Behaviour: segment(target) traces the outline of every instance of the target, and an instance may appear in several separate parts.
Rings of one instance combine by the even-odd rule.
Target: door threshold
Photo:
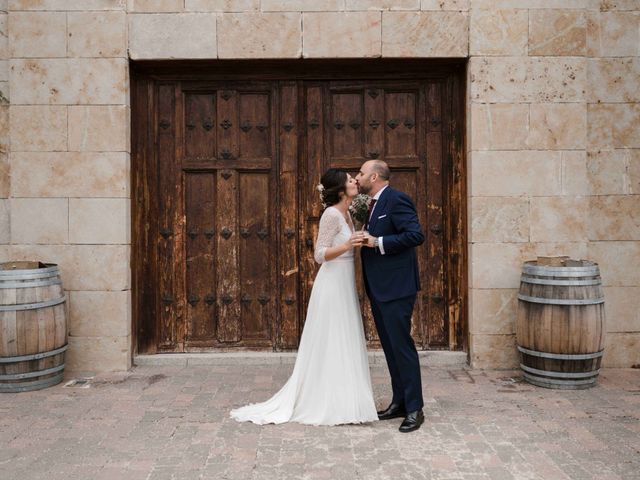
[[[261,365],[294,364],[297,354],[296,352],[271,352],[239,351],[237,352],[191,353],[169,353],[136,355],[133,359],[134,366],[185,366],[222,365]],[[458,351],[418,351],[421,366],[439,368],[443,367],[450,368],[460,368],[468,366],[467,352]],[[383,351],[368,351],[370,365],[387,365]]]

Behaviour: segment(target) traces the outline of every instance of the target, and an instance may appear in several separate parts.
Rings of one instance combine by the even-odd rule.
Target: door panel
[[[184,94],[185,116],[184,150],[186,160],[198,158],[209,159],[215,157],[216,147],[216,133],[213,127],[216,116],[216,95],[209,93],[204,93],[188,92]]]
[[[385,114],[384,119],[385,142],[384,149],[384,157],[390,164],[396,158],[417,160],[418,151],[418,145],[416,135],[416,116],[419,97],[417,89],[408,91],[394,91],[390,89],[385,89],[383,93]]]

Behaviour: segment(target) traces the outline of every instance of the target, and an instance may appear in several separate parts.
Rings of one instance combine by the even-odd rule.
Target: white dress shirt
[[[387,185],[386,185],[376,193],[373,198],[376,202],[371,213],[371,215],[369,218],[369,222],[373,217],[379,198],[384,190],[389,186]],[[385,254],[383,244],[383,237],[378,237],[378,247],[380,251],[380,252],[383,256]]]

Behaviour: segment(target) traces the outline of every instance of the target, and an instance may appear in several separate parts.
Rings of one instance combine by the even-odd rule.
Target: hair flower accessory
[[[323,208],[323,209],[328,207],[324,199],[324,195],[323,195],[325,188],[323,184],[321,183],[320,183],[316,186],[316,190],[319,192],[319,196],[321,204]]]

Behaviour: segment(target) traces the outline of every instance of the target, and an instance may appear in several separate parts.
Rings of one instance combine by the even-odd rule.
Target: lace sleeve
[[[319,230],[314,252],[314,258],[316,262],[320,264],[325,261],[325,251],[332,246],[333,240],[340,230],[340,213],[335,211],[333,208],[327,208],[322,215],[319,225]]]

